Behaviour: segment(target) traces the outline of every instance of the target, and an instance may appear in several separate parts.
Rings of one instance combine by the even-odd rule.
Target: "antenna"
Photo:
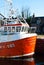
[[[19,9],[14,10],[13,5],[13,4],[12,0],[5,0],[6,2],[7,4],[8,2],[8,7],[7,5],[9,12],[7,13],[10,13],[6,15],[10,15],[9,16],[11,19],[14,15],[18,10]]]
[[[8,2],[8,7],[9,13],[8,11],[9,15],[8,13],[9,17],[12,17],[14,13],[13,7],[12,3],[13,5],[12,0],[5,0],[6,2],[7,4]]]
[[[7,0],[7,2],[12,9],[12,0]]]

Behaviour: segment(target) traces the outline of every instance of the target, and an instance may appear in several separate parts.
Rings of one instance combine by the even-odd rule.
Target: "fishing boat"
[[[2,27],[1,25],[0,32],[0,57],[13,58],[20,57],[29,56],[33,55],[35,51],[35,47],[36,43],[37,35],[38,34],[29,32],[29,28],[31,32],[32,31],[33,31],[31,27],[29,27],[29,26],[24,18],[22,16],[21,18],[17,17],[15,19],[12,15],[7,18],[4,18],[3,21],[4,23]]]

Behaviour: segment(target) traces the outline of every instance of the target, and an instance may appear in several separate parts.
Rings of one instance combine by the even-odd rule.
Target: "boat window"
[[[18,32],[18,27],[16,27],[16,32]]]
[[[27,28],[25,26],[23,30],[25,32]]]
[[[21,27],[19,26],[16,27],[16,32],[20,32],[21,31]]]
[[[22,33],[24,30],[24,25],[22,28]]]
[[[26,31],[28,31],[28,27],[26,27]]]
[[[11,27],[8,27],[8,31],[11,32]]]
[[[7,27],[4,27],[4,31],[7,32]]]
[[[16,31],[15,30],[15,27],[12,27],[12,32]]]
[[[21,31],[21,27],[19,25],[18,31],[20,32]]]

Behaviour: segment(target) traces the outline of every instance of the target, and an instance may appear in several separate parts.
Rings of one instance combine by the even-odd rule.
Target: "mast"
[[[8,7],[9,11],[8,13],[10,14],[8,14],[10,18],[12,17],[14,13],[13,6],[12,0],[7,0],[7,1],[9,8]]]

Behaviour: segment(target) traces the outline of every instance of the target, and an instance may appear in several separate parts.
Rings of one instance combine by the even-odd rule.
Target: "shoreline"
[[[44,39],[44,35],[37,35],[37,39]]]

